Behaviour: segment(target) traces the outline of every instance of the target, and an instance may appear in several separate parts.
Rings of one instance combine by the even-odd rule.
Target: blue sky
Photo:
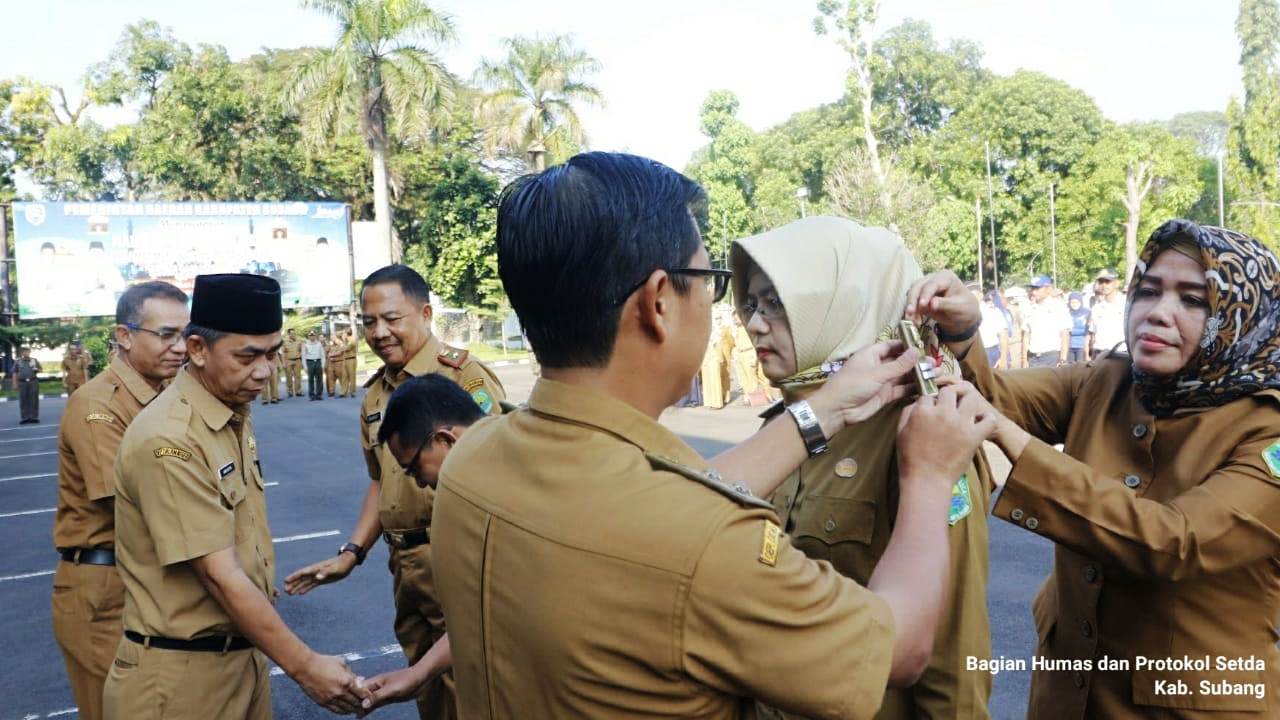
[[[540,0],[438,0],[432,5],[453,15],[459,41],[442,51],[451,70],[468,77],[482,57],[498,57],[500,38],[516,34],[573,33],[578,44],[601,60],[605,68],[596,78],[608,105],[583,113],[594,148],[643,153],[680,169],[703,140],[698,131],[697,109],[709,90],[727,88],[739,94],[742,119],[758,130],[783,121],[790,114],[840,97],[847,62],[831,41],[812,34],[815,0]],[[1120,121],[1164,119],[1184,110],[1223,110],[1231,96],[1240,94],[1239,50],[1234,31],[1237,2],[1225,0],[883,0],[881,31],[909,17],[927,20],[940,38],[969,38],[983,45],[986,65],[1002,75],[1024,67],[1060,77],[1091,95],[1109,118]],[[330,20],[289,0],[109,0],[6,0],[0,30],[0,76],[26,75],[75,87],[86,66],[106,58],[125,24],[144,18],[158,20],[186,42],[224,45],[235,59],[264,48],[324,44],[335,34]],[[106,123],[128,118],[122,110],[97,115]]]

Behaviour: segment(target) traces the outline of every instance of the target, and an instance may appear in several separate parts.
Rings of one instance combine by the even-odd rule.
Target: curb
[[[38,398],[42,400],[47,399],[55,399],[66,398],[69,396],[65,393],[60,394],[52,394],[40,395]],[[19,398],[0,397],[0,403],[11,402],[17,402]]]
[[[522,365],[529,365],[531,360],[527,359],[511,360],[503,360],[486,363],[491,367],[500,367]]]

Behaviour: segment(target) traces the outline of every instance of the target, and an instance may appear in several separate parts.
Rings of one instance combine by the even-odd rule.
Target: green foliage
[[[587,144],[588,140],[577,111],[577,105],[599,106],[603,103],[602,92],[588,81],[588,77],[600,70],[600,62],[582,50],[574,47],[570,36],[554,35],[546,38],[507,38],[502,41],[508,55],[500,61],[483,60],[476,74],[476,83],[489,91],[478,105],[478,115],[487,132],[487,148],[490,154],[505,152],[530,160],[528,170],[542,170],[548,158],[552,164],[564,161]]]
[[[1280,214],[1280,73],[1277,69],[1277,54],[1280,50],[1280,4],[1275,0],[1241,0],[1236,28],[1242,45],[1241,63],[1245,92],[1243,104],[1233,99],[1227,110],[1229,128],[1227,136],[1228,160],[1227,180],[1234,200],[1229,207],[1228,224],[1244,232],[1252,234],[1275,248],[1280,246],[1280,230],[1276,227]]]
[[[758,227],[752,217],[750,202],[753,187],[750,170],[755,134],[737,117],[738,101],[735,94],[726,90],[712,91],[703,103],[700,115],[702,129],[712,142],[690,165],[686,172],[703,184],[708,196],[708,210],[706,226],[703,230],[705,244],[714,262],[723,263],[727,257],[728,246],[732,240],[752,233]]]
[[[190,58],[190,49],[173,37],[171,29],[163,27],[151,20],[144,20],[126,27],[108,60],[90,68],[88,72],[88,82],[94,101],[100,104],[122,104],[128,101],[143,100],[145,108],[150,108],[161,85],[168,74]]]

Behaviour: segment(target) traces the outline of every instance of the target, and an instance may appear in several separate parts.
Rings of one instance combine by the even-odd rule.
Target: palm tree
[[[306,139],[315,146],[323,145],[339,131],[358,128],[372,154],[375,220],[385,232],[393,263],[400,260],[403,252],[392,230],[387,157],[392,134],[427,130],[454,101],[455,81],[431,46],[456,39],[451,18],[430,8],[423,0],[303,0],[303,5],[336,19],[340,31],[333,47],[309,49],[297,67],[288,96],[291,105],[302,113]]]
[[[478,110],[481,122],[489,128],[489,149],[524,154],[530,169],[543,171],[547,152],[558,159],[574,148],[586,145],[587,140],[574,103],[602,105],[602,93],[586,81],[585,77],[600,70],[600,62],[583,51],[575,48],[568,36],[556,35],[548,38],[510,38],[503,40],[508,54],[501,62],[483,61],[476,74],[477,83],[491,91],[481,100]]]

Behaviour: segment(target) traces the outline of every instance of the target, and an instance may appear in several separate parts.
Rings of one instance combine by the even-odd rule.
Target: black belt
[[[382,536],[385,542],[390,546],[397,549],[409,549],[430,543],[430,539],[429,530],[425,529],[406,531],[387,531],[383,532]]]
[[[156,636],[145,636],[132,631],[124,631],[125,637],[135,643],[150,647],[171,650],[207,652],[216,652],[239,651],[253,648],[252,644],[247,638],[236,636],[216,636],[202,637],[189,640],[182,640]]]
[[[107,566],[116,566],[115,554],[113,550],[109,549],[68,548],[60,551],[60,555],[63,560],[74,563]]]

